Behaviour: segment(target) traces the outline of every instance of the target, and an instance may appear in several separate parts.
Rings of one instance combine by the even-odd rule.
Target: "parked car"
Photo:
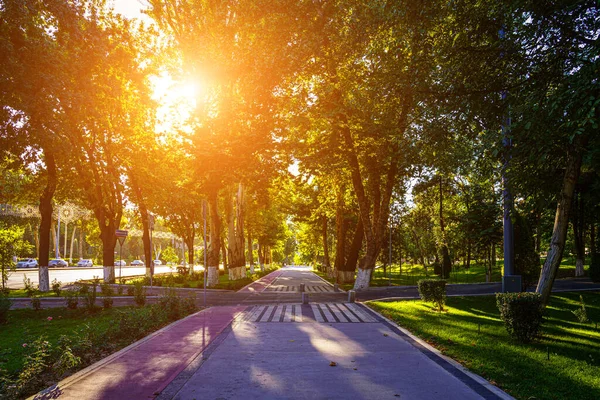
[[[143,266],[145,265],[143,261],[139,260],[135,260],[130,263],[131,266]]]
[[[29,259],[25,259],[18,261],[16,267],[19,268],[34,268],[38,267],[38,262],[37,260],[32,258],[27,258]]]
[[[77,263],[77,267],[93,267],[93,263],[91,259],[82,259]]]
[[[158,266],[162,265],[162,264],[161,260],[154,260],[154,266]]]
[[[54,259],[49,261],[49,268],[55,267],[56,268],[61,268],[68,267],[68,262],[65,261],[65,260],[58,258],[59,259]]]
[[[122,260],[117,260],[114,262],[114,266],[116,267],[120,267],[127,266],[127,265],[126,261]]]

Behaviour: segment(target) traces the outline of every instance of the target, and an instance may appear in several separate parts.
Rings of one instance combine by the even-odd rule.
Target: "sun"
[[[159,75],[155,76],[150,79],[153,93],[152,98],[158,103],[156,131],[166,133],[177,130],[190,131],[189,123],[191,118],[204,98],[204,89],[200,82],[196,80],[178,81],[174,80],[170,74],[164,72]]]

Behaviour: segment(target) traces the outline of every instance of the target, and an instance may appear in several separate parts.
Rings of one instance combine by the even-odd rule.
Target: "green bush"
[[[123,286],[118,286],[117,289],[117,294],[119,295],[123,295],[123,290],[124,290]]]
[[[127,289],[127,296],[133,296],[134,294],[134,287],[132,286],[128,286]]]
[[[80,291],[84,300],[85,308],[89,311],[95,311],[97,308],[96,304],[97,294],[97,287],[100,285],[99,278],[95,277],[92,281],[93,282],[89,285],[81,286],[87,289],[83,292]]]
[[[34,286],[30,278],[27,278],[25,274],[24,277],[23,281],[24,287],[25,292],[26,290],[27,297],[32,297],[37,291],[37,290]]]
[[[438,311],[443,311],[446,298],[446,280],[428,279],[423,280],[418,280],[418,289],[421,299],[426,302],[432,302],[436,307]]]
[[[146,289],[144,286],[142,281],[136,281],[133,288],[133,293],[134,299],[137,305],[141,306],[145,305],[146,301]]]
[[[496,293],[496,302],[502,319],[509,334],[520,342],[527,343],[534,339],[538,334],[541,325],[543,321],[543,309],[541,301],[541,297],[539,293],[534,293],[523,292],[519,293]]]
[[[79,299],[78,294],[76,291],[72,290],[66,290],[63,295],[65,299],[65,303],[68,309],[76,309],[78,305],[78,301]]]
[[[12,301],[5,295],[4,294],[0,294],[0,325],[5,324],[8,322],[8,312],[10,309],[12,305]]]
[[[582,296],[580,294],[580,307],[577,309],[572,311],[572,312],[580,323],[585,323],[589,322],[587,312],[584,301]]]
[[[114,294],[114,290],[111,285],[104,283],[101,286],[101,292],[103,296],[103,307],[106,309],[111,308],[113,304],[113,300],[112,297]]]
[[[32,309],[36,311],[39,311],[41,308],[41,301],[39,296],[34,294],[33,296],[32,294],[31,301]]]
[[[600,282],[600,253],[596,253],[592,255],[591,259],[591,263],[589,267],[589,273],[590,279],[594,282]]]
[[[58,298],[59,296],[60,298],[62,282],[59,281],[55,278],[52,282],[52,290]]]

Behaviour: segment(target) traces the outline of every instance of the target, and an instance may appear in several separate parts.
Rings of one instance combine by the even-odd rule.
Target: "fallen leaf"
[[[329,365],[333,367],[338,365],[337,364],[337,363],[333,361],[331,361]]]
[[[386,337],[389,335],[386,333],[385,333],[382,335]]]
[[[355,370],[357,370],[357,368],[352,368]]]
[[[295,340],[289,340],[289,342],[295,342]]]

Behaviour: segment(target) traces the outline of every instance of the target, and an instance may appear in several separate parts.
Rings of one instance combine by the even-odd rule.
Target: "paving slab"
[[[239,315],[246,310],[246,306],[215,307],[199,312],[168,326],[60,382],[54,387],[35,396],[35,399],[55,398],[68,400],[96,399],[100,400],[115,399],[147,399],[156,397],[164,388],[218,337],[231,323]]]
[[[429,355],[379,317],[375,323],[323,323],[307,317],[302,323],[282,322],[275,324],[250,321],[244,317],[234,324],[218,346],[191,371],[187,371],[185,378],[170,385],[159,399],[346,399],[496,399],[503,398],[451,365],[445,365]],[[251,316],[254,310],[248,310]]]

